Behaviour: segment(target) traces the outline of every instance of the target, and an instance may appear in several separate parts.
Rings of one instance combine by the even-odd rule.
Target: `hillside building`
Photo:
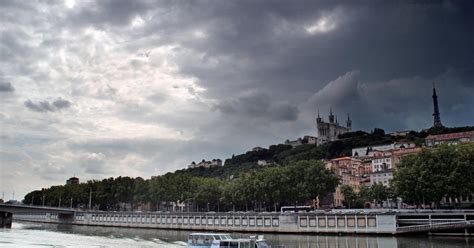
[[[78,178],[74,176],[75,177],[72,177],[66,180],[66,185],[70,185],[79,184],[80,182],[79,183],[79,178]]]
[[[365,166],[363,165],[363,161],[356,158],[348,157],[341,157],[333,159],[324,161],[325,168],[331,171],[337,175],[340,179],[341,184],[337,186],[334,192],[330,196],[323,199],[323,205],[333,207],[339,207],[343,206],[344,197],[341,191],[341,186],[346,185],[350,187],[357,193],[360,189],[361,181],[363,181],[363,173],[365,173]]]
[[[425,138],[425,142],[426,146],[431,147],[441,144],[455,145],[463,143],[474,142],[474,131],[471,131],[467,132],[462,132],[446,134],[434,135],[430,135]]]
[[[377,183],[381,183],[385,186],[390,187],[390,181],[393,177],[393,171],[396,170],[398,165],[403,157],[407,155],[414,154],[419,152],[423,149],[419,147],[413,147],[409,148],[401,148],[385,151],[376,151],[373,153],[372,164],[372,172],[370,175],[370,185]]]
[[[189,168],[201,168],[199,167],[206,168],[217,167],[222,166],[222,160],[218,159],[214,159],[210,161],[207,161],[203,159],[201,162],[197,163],[193,161],[188,167]]]
[[[388,151],[396,149],[401,149],[412,148],[416,147],[416,143],[406,142],[399,142],[401,143],[396,143],[379,145],[363,147],[360,147],[352,149],[352,156],[355,157],[362,158],[369,157],[373,157],[376,151]]]
[[[265,148],[259,147],[255,147],[251,149],[253,150],[251,151],[256,152],[268,150]]]
[[[299,146],[306,144],[317,144],[317,138],[312,136],[304,136],[303,138],[299,138],[295,140],[291,141],[290,140],[286,140],[284,144],[287,145],[291,145],[293,148]]]
[[[334,116],[331,108],[329,118],[327,123],[322,119],[318,112],[318,116],[316,119],[316,131],[317,145],[323,144],[329,142],[338,140],[338,136],[345,133],[352,131],[352,122],[349,115],[346,122],[346,126],[341,125],[338,123],[337,116]]]

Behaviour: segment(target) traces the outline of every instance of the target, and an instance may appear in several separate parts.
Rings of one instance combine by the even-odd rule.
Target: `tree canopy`
[[[406,202],[418,205],[423,204],[433,203],[437,205],[444,197],[454,199],[472,199],[474,191],[474,143],[454,146],[443,145],[433,149],[425,149],[418,154],[404,157],[394,174],[392,183],[398,195]]]

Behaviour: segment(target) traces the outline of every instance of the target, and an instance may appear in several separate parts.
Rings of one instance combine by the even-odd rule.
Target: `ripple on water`
[[[162,241],[158,242],[154,240],[145,240],[137,236],[132,238],[116,237],[114,235],[102,236],[96,236],[73,233],[66,233],[48,230],[41,230],[37,229],[38,225],[34,228],[27,224],[22,224],[14,223],[11,229],[0,229],[0,247],[79,247],[113,247],[115,248],[130,247],[183,247],[179,244],[167,243]]]

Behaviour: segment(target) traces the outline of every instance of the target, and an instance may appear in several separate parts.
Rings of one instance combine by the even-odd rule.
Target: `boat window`
[[[210,247],[210,246],[212,243],[212,239],[210,236],[196,235],[190,235],[189,240],[188,238],[188,243],[189,243],[196,246],[205,246]]]
[[[239,242],[226,241],[220,242],[219,248],[220,247],[225,248],[239,248]],[[243,247],[245,246],[240,246]]]
[[[271,247],[264,241],[257,241],[255,244],[255,248],[266,248]]]

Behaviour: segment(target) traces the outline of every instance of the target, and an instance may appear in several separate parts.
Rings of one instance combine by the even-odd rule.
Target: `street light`
[[[92,192],[92,188],[90,188],[89,201],[89,210],[91,210],[91,200]]]

